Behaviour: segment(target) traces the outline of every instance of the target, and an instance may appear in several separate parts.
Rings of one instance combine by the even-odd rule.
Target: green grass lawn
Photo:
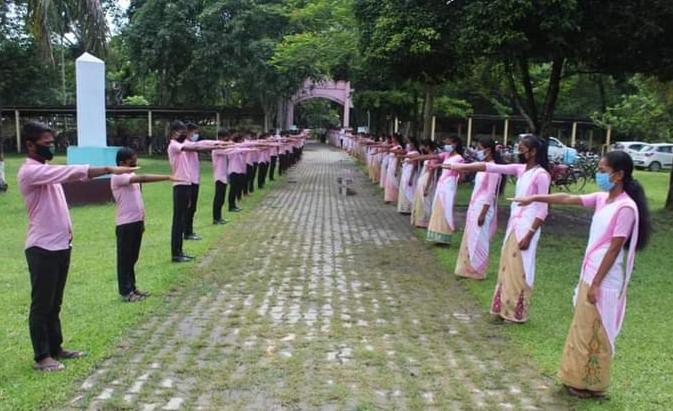
[[[146,226],[140,259],[136,269],[139,289],[152,291],[153,296],[142,302],[134,304],[122,303],[117,293],[116,276],[116,250],[113,204],[76,207],[70,210],[74,230],[74,243],[68,283],[66,287],[62,315],[65,347],[86,350],[90,356],[81,360],[66,362],[66,372],[47,374],[34,372],[31,368],[33,360],[27,324],[30,295],[29,277],[25,260],[24,245],[27,222],[25,207],[16,183],[16,171],[25,158],[13,156],[6,159],[7,176],[10,187],[8,192],[0,195],[0,225],[2,232],[0,290],[0,320],[3,324],[0,352],[0,410],[14,411],[49,409],[49,405],[62,402],[72,394],[77,380],[89,374],[99,362],[117,349],[116,344],[124,334],[164,308],[166,300],[162,298],[172,290],[194,281],[199,257],[203,257],[216,240],[227,230],[227,226],[212,226],[211,209],[214,187],[210,164],[202,163],[202,177],[198,210],[195,219],[195,231],[203,237],[203,241],[185,242],[184,249],[186,253],[197,256],[197,262],[176,264],[170,262],[170,230],[172,214],[172,191],[170,183],[153,183],[142,186],[146,209]],[[169,173],[170,168],[165,158],[140,158],[141,173]],[[263,192],[257,191],[242,203],[243,208],[249,208],[259,201]],[[225,217],[231,221],[237,220],[237,216],[227,213],[225,207]],[[64,163],[64,157],[57,157],[53,163]]]
[[[673,250],[670,238],[673,232],[670,222],[672,215],[662,211],[668,188],[668,173],[637,172],[636,177],[644,186],[655,216],[655,233],[648,248],[637,255],[635,271],[632,278],[625,322],[617,341],[615,360],[613,366],[609,400],[577,401],[577,409],[584,410],[669,410],[673,401],[673,346],[670,342],[673,332],[673,318],[667,314],[673,311],[673,299],[669,294],[673,288],[673,277],[671,273],[671,257]],[[518,344],[531,355],[546,375],[555,376],[566,335],[572,318],[572,299],[588,237],[588,227],[578,228],[584,235],[566,235],[544,230],[538,249],[536,279],[530,321],[523,326],[505,326],[513,344]],[[500,231],[492,244],[488,280],[481,282],[460,280],[483,308],[486,314],[491,301],[503,237]],[[458,244],[449,249],[436,249],[435,253],[451,274],[455,266]],[[457,203],[466,206],[472,187],[462,184]],[[568,208],[554,207],[551,213],[568,213]],[[587,186],[587,193],[595,189],[594,184]],[[419,230],[419,236],[424,235],[424,231]],[[508,194],[514,188],[510,184]]]

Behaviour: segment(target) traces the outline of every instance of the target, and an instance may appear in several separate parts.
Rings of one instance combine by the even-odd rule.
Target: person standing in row
[[[626,310],[627,290],[633,269],[636,251],[642,250],[647,244],[652,230],[649,211],[643,187],[633,178],[633,161],[629,155],[620,151],[614,151],[607,154],[600,160],[596,180],[601,192],[578,196],[566,194],[540,194],[514,198],[513,202],[526,206],[537,203],[575,205],[589,207],[595,210],[591,224],[589,238],[573,303],[575,310],[560,363],[558,375],[571,394],[581,398],[602,397],[609,385],[616,338],[620,331]]]
[[[432,203],[436,189],[437,173],[433,166],[434,160],[428,159],[424,161],[419,173],[419,177],[416,183],[412,206],[411,219],[411,225],[420,228],[427,228],[432,210]],[[428,139],[423,141],[420,155],[435,154],[436,147],[433,141]]]
[[[136,286],[136,280],[135,265],[138,261],[142,238],[145,228],[144,223],[145,213],[140,184],[153,182],[168,181],[174,179],[169,175],[137,175],[133,173],[113,175],[110,182],[111,188],[116,204],[116,227],[115,231],[117,243],[117,268],[118,290],[123,302],[136,302],[149,296],[148,292],[139,291]],[[122,147],[117,151],[116,160],[117,166],[137,168],[137,154],[132,148]]]
[[[60,314],[69,268],[73,235],[70,215],[61,183],[84,181],[107,174],[121,174],[133,172],[136,168],[126,167],[94,167],[87,165],[53,166],[46,163],[53,158],[55,146],[53,131],[44,124],[36,122],[30,122],[24,125],[22,132],[23,145],[27,154],[26,162],[18,170],[18,187],[25,201],[28,215],[28,229],[25,247],[26,258],[31,281],[31,302],[29,318],[30,335],[34,353],[34,369],[38,371],[59,371],[65,368],[59,359],[70,359],[83,357],[85,353],[63,348],[63,338],[60,319]]]
[[[243,190],[246,183],[246,155],[247,149],[239,146],[225,150],[228,157],[228,170],[229,174],[230,190],[228,198],[228,206],[229,212],[239,212],[243,210],[236,205],[236,200],[241,200]],[[243,140],[240,134],[235,134],[233,138],[234,143],[239,143]]]
[[[193,224],[195,214],[197,210],[198,199],[200,183],[200,172],[199,151],[185,151],[184,156],[186,157],[190,172],[191,181],[191,185],[189,205],[185,219],[185,225],[184,240],[201,240],[201,237],[194,233]],[[187,141],[194,143],[199,142],[199,127],[193,123],[187,123],[186,128],[186,133]]]
[[[194,257],[184,254],[183,249],[183,243],[193,190],[192,185],[193,181],[192,170],[185,152],[207,151],[223,147],[221,143],[211,141],[193,142],[187,141],[187,127],[182,121],[176,120],[170,125],[170,142],[167,150],[172,173],[175,178],[173,185],[173,217],[171,235],[171,249],[172,261],[178,263],[191,261]]]
[[[512,323],[524,323],[528,320],[535,275],[535,261],[537,246],[541,233],[541,227],[548,213],[547,203],[534,203],[525,207],[518,203],[512,202],[510,216],[504,240],[496,285],[491,307],[492,314]],[[508,164],[504,165],[480,162],[469,164],[454,164],[451,169],[459,171],[483,171],[517,176],[516,198],[549,193],[550,182],[548,150],[546,141],[530,133],[521,139],[518,148],[520,164]]]
[[[458,256],[455,272],[456,276],[480,280],[485,279],[489,258],[490,243],[497,230],[497,207],[498,195],[503,192],[505,179],[498,173],[490,173],[481,171],[476,174],[474,187],[467,212],[465,228]],[[478,140],[476,155],[478,160],[487,163],[503,164],[494,142],[490,137],[483,137]]]
[[[415,176],[418,164],[414,162],[403,161],[402,167],[402,171],[399,186],[399,191],[397,207],[397,213],[410,214],[412,210],[413,200],[415,190],[416,180]],[[421,154],[418,140],[411,138],[407,146],[406,156],[413,157]],[[402,158],[406,157],[403,155],[398,155],[398,157]]]
[[[217,149],[212,151],[213,177],[215,181],[215,192],[213,202],[213,211],[212,209],[213,224],[225,224],[228,222],[222,216],[222,208],[226,199],[227,187],[229,183],[229,158],[225,149]],[[227,142],[230,137],[230,133],[224,129],[220,129],[218,132],[218,141]]]

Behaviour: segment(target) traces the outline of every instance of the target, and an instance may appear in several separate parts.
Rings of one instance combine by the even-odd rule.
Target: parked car
[[[556,138],[552,137],[547,137],[548,145],[548,157],[552,160],[562,162],[566,164],[572,164],[576,161],[578,153],[576,149],[567,146],[560,141]],[[519,140],[528,134],[520,134],[517,139]]]
[[[626,141],[622,142],[615,142],[612,146],[612,151],[623,151],[630,155],[632,155],[640,150],[643,146],[648,145],[648,143],[637,141]]]
[[[635,168],[642,169],[648,169],[651,171],[658,171],[664,168],[671,168],[673,165],[673,144],[669,143],[657,143],[643,146],[640,150],[632,155]]]

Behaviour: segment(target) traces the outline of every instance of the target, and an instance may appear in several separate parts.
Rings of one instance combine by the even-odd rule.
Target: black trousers
[[[230,190],[228,198],[229,208],[230,210],[236,208],[236,200],[241,198],[240,195],[246,182],[246,174],[238,173],[231,173],[229,176],[230,186]]]
[[[25,251],[31,282],[31,302],[29,318],[29,330],[34,353],[34,358],[36,362],[48,357],[55,357],[61,350],[63,340],[60,319],[60,314],[65,286],[67,279],[70,261],[71,249],[52,251],[36,247],[30,247]]]
[[[269,179],[272,181],[274,181],[274,174],[276,167],[278,157],[276,156],[271,156],[271,159],[269,167]]]
[[[252,173],[250,177],[251,177],[248,183],[248,190],[250,193],[254,192],[255,182],[259,166],[259,163],[254,163],[253,165],[253,169]]]
[[[252,177],[253,171],[253,167],[251,164],[247,164],[246,167],[246,171],[244,179],[244,184],[242,188],[242,194],[247,195],[249,194],[249,187],[250,181]]]
[[[220,181],[215,181],[215,193],[213,201],[213,212],[212,210],[213,221],[218,221],[222,219],[222,208],[225,201],[227,188],[227,184]],[[233,186],[231,190],[233,192]]]
[[[189,205],[188,212],[186,218],[185,225],[185,229],[184,236],[194,234],[193,225],[194,217],[197,210],[198,197],[199,193],[199,184],[192,184],[191,189]]]
[[[188,215],[192,189],[191,185],[177,185],[173,187],[173,215],[171,237],[171,252],[173,257],[175,257],[183,254],[183,239],[185,232],[187,213]]]
[[[269,163],[267,162],[261,162],[260,164],[259,162],[258,177],[258,188],[262,189],[265,185],[267,172],[269,167]]]
[[[134,267],[138,260],[144,228],[144,221],[130,223],[116,226],[117,254],[117,268],[118,290],[120,295],[124,296],[136,290],[136,276]]]
[[[282,176],[286,169],[286,154],[279,154],[278,159],[279,163],[278,172],[279,176]]]

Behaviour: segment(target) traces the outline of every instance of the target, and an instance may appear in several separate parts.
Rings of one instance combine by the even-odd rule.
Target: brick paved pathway
[[[81,384],[76,396],[64,408],[68,410],[314,410],[556,410],[569,409],[550,379],[541,377],[534,367],[520,364],[525,356],[512,350],[497,327],[481,316],[486,308],[475,306],[470,296],[440,267],[424,244],[416,239],[406,217],[396,213],[394,207],[384,205],[378,188],[367,181],[352,159],[333,149],[313,144],[306,148],[303,161],[261,201],[260,205],[235,224],[226,227],[222,240],[190,275],[199,276],[199,284],[167,297],[168,314],[155,318],[129,336],[115,356],[107,360]],[[337,177],[354,177],[355,196],[339,196]]]

